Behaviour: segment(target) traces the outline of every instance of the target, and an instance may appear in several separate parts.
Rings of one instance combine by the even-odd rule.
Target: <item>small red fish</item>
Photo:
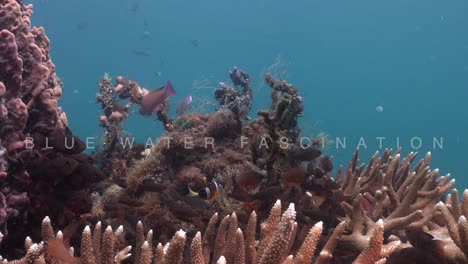
[[[257,212],[260,209],[253,203],[255,202],[251,202],[247,201],[243,203],[245,204],[245,206],[250,209]]]
[[[375,206],[373,205],[372,204],[367,198],[363,196],[361,200],[361,205],[365,211],[369,211],[373,210]]]
[[[148,93],[148,94],[144,96],[140,104],[140,113],[143,115],[150,115],[154,112],[158,112],[162,110],[162,104],[164,103],[165,99],[169,97],[171,95],[175,95],[176,93],[170,81],[168,81],[166,85]]]
[[[296,168],[292,168],[288,170],[284,173],[281,176],[282,179],[284,184],[289,185],[299,186],[301,183],[305,181],[306,177],[306,173],[303,167],[297,167]]]
[[[235,183],[241,186],[249,189],[250,188],[258,184],[264,177],[262,174],[250,168],[246,168],[234,177]]]

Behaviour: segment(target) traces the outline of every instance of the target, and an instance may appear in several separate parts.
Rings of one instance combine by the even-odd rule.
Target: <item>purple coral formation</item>
[[[0,0],[0,186],[1,190],[0,227],[3,234],[14,233],[6,236],[9,246],[14,247],[24,232],[34,235],[29,224],[39,223],[45,215],[56,215],[60,226],[65,226],[79,215],[88,211],[90,207],[90,203],[87,187],[92,181],[101,177],[101,173],[94,168],[92,158],[82,153],[85,145],[69,131],[66,115],[58,105],[62,92],[62,84],[55,72],[55,66],[50,57],[50,43],[43,28],[31,27],[32,5],[24,5],[22,1],[8,0]],[[14,229],[7,228],[9,223],[16,224]]]

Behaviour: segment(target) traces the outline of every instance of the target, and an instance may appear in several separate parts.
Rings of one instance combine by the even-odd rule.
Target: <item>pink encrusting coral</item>
[[[26,142],[27,134],[26,129],[28,118],[35,112],[40,114],[33,126],[60,127],[67,126],[60,117],[62,110],[56,105],[61,95],[60,81],[56,75],[54,65],[50,59],[49,52],[50,46],[49,41],[42,28],[31,28],[30,17],[32,13],[32,5],[22,5],[16,1],[9,1],[5,0],[0,2],[0,65],[2,69],[0,77],[1,103],[0,111],[1,123],[0,133],[2,146],[6,148],[9,154],[21,152],[27,146],[18,142]]]
[[[59,225],[63,226],[70,222],[77,214],[84,213],[89,209],[87,185],[90,179],[99,178],[100,174],[93,166],[93,160],[82,152],[85,145],[69,131],[66,115],[58,105],[62,92],[62,84],[55,71],[55,66],[50,57],[50,43],[43,28],[31,27],[32,5],[24,5],[21,0],[0,0],[0,191],[0,230],[13,248],[15,244],[15,237],[29,231],[29,224],[40,221],[47,214],[59,216]],[[6,226],[11,221],[17,226],[11,230]],[[14,234],[9,236],[9,232]]]

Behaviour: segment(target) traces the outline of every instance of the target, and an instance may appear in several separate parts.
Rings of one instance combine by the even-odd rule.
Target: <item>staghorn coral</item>
[[[383,179],[379,176],[380,180],[371,188],[362,190],[363,185],[359,186],[359,192],[352,206],[347,203],[347,192],[340,194],[340,189],[335,195],[343,196],[345,207],[351,209],[345,218],[334,230],[320,222],[300,227],[300,223],[296,221],[298,212],[292,203],[283,214],[280,200],[275,203],[266,220],[261,222],[259,235],[257,231],[258,216],[254,210],[250,215],[246,225],[240,222],[237,213],[227,214],[217,226],[220,219],[218,213],[213,214],[205,228],[201,225],[195,228],[206,230],[203,236],[188,225],[187,233],[173,229],[161,230],[162,225],[153,225],[158,229],[153,229],[145,236],[142,222],[137,223],[137,229],[129,228],[128,223],[125,228],[135,239],[135,263],[150,263],[155,259],[164,259],[166,255],[172,259],[170,263],[298,263],[352,263],[383,263],[388,256],[390,263],[407,263],[400,258],[409,252],[424,252],[432,247],[423,248],[411,232],[400,232],[401,229],[409,230],[422,228],[435,239],[434,243],[439,250],[425,257],[438,260],[440,264],[451,259],[461,262],[466,261],[463,251],[463,239],[467,236],[464,227],[465,202],[460,203],[457,198],[458,194],[456,190],[448,197],[445,205],[439,202],[435,207],[433,202],[425,202],[421,210],[434,211],[426,222],[420,223],[423,218],[413,220],[414,227],[399,220],[403,227],[391,225],[392,229],[384,233],[386,223],[393,223],[385,218],[393,213],[394,207],[381,207],[390,209],[382,210],[377,220],[372,220],[373,210],[380,210],[378,206],[367,201],[363,201],[364,197],[369,197],[370,190],[382,190]],[[416,196],[423,200],[427,198],[426,184],[432,186],[437,193],[451,183],[446,178],[442,180],[428,176],[424,184],[412,179],[401,198],[404,202],[416,188]],[[395,170],[399,154],[392,155],[386,150],[383,160],[371,164],[385,164],[385,166],[378,166],[381,170],[377,175],[382,175],[382,170],[386,173]],[[153,248],[153,237],[173,244],[177,249],[169,250],[169,246],[163,247],[164,242]],[[410,174],[417,175],[418,168],[428,163],[430,155],[429,154],[414,168],[415,172]],[[411,152],[401,164],[406,164],[415,158]],[[448,225],[440,219],[441,214],[434,210],[439,209],[447,219]],[[163,236],[171,231],[177,234],[171,239]],[[357,161],[357,153],[350,162],[351,169]],[[116,194],[113,199],[122,199],[122,194]],[[454,216],[459,216],[459,224],[454,220]],[[313,195],[309,193],[307,197],[312,199]],[[81,250],[87,247],[82,243]],[[420,204],[417,199],[413,204]],[[468,196],[465,191],[464,200]],[[440,246],[439,239],[444,243]],[[362,172],[358,175],[368,175]],[[127,206],[128,214],[131,208]],[[315,251],[321,248],[320,253]]]
[[[88,225],[83,230],[81,241],[81,259],[83,263],[118,263],[131,256],[130,251],[132,246],[125,246],[123,228],[120,227],[114,232],[111,227],[107,227],[103,234],[101,224],[99,221],[95,226],[93,233]],[[153,255],[152,238],[152,229],[145,236],[142,224],[139,222],[137,226],[135,254],[133,261],[136,263],[152,263],[152,259],[159,260],[164,260],[160,263],[180,263],[182,262],[186,240],[185,232],[178,230],[171,240],[163,249],[161,242],[155,247]],[[63,234],[59,231],[55,236],[49,218],[45,217],[42,223],[42,237],[41,248],[37,250],[37,246],[30,246],[31,242],[29,238],[26,239],[26,245],[27,257],[33,253],[30,252],[37,252],[34,256],[36,260],[41,257],[48,263],[52,263],[57,260],[52,248],[47,248],[47,241],[57,239],[64,242]],[[241,242],[243,238],[242,232],[236,228],[237,220],[234,214],[224,219],[229,219],[229,229],[226,246],[220,247],[215,247],[222,249],[223,254],[233,257],[236,250],[236,246],[237,236]],[[200,232],[198,232],[192,242],[190,258],[192,259],[192,263],[204,263],[202,243]],[[222,231],[218,231],[218,244],[222,239],[224,244],[225,237],[219,238]],[[47,250],[41,250],[45,242]],[[244,250],[244,247],[238,247],[238,250]],[[228,240],[234,236],[234,240]],[[289,213],[294,213],[290,209]]]
[[[435,207],[436,209],[436,215],[423,231],[427,234],[430,234],[433,239],[440,242],[438,245],[438,252],[434,251],[435,254],[432,254],[434,259],[442,259],[449,263],[468,263],[468,224],[467,220],[468,212],[468,190],[464,190],[460,201],[459,193],[457,189],[453,189],[451,193],[446,197],[445,202],[440,201]]]
[[[378,219],[383,219],[384,233],[398,235],[401,230],[424,227],[434,216],[436,204],[444,193],[454,185],[454,180],[449,181],[450,175],[439,177],[439,169],[431,170],[429,168],[432,153],[428,153],[411,169],[410,165],[415,159],[416,153],[410,153],[401,160],[400,149],[392,155],[390,150],[385,150],[381,158],[376,151],[366,168],[365,164],[358,166],[358,151],[356,151],[343,177],[337,175],[337,181],[340,185],[344,201],[342,203],[351,219],[349,226],[349,231],[343,238],[342,244],[351,249],[362,250],[365,246]]]
[[[211,218],[211,223],[202,237],[201,232],[197,232],[188,246],[186,233],[182,230],[176,231],[170,242],[164,245],[161,243],[153,244],[153,230],[149,230],[146,235],[142,223],[138,221],[135,237],[134,247],[128,245],[123,227],[118,227],[114,232],[109,225],[103,232],[101,222],[96,223],[92,232],[90,226],[85,227],[81,235],[80,258],[81,263],[120,263],[128,259],[133,263],[166,263],[175,264],[179,263],[206,264],[213,263],[256,264],[265,263],[270,264],[293,263],[301,264],[314,263],[320,264],[329,263],[332,257],[334,249],[344,230],[345,222],[338,225],[318,255],[314,255],[323,230],[323,222],[318,222],[309,230],[306,238],[296,253],[290,251],[297,232],[296,214],[293,203],[282,213],[281,204],[278,200],[271,210],[269,217],[260,225],[261,229],[260,241],[256,241],[256,215],[254,211],[250,216],[249,225],[244,233],[239,227],[235,212],[224,217],[219,226],[215,237],[215,225],[218,220],[218,214],[214,214]],[[55,235],[50,220],[47,216],[42,223],[42,241],[37,244],[32,244],[32,240],[28,237],[25,242],[26,256],[18,261],[3,261],[7,263],[27,263],[31,261],[45,263],[56,263],[67,258],[73,258],[75,250],[71,248],[65,256],[57,253],[57,247],[50,241],[57,240],[65,246],[67,240],[60,230]],[[397,247],[382,248],[383,236],[383,226],[382,221],[378,221],[377,227],[373,233],[368,246],[355,261],[355,263],[373,263],[379,259],[383,259]]]

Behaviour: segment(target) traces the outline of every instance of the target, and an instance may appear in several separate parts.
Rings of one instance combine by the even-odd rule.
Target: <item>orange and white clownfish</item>
[[[189,195],[192,196],[197,196],[204,200],[210,200],[212,199],[222,191],[223,187],[216,179],[213,179],[210,184],[206,187],[203,188],[197,192],[195,192],[189,188]]]

